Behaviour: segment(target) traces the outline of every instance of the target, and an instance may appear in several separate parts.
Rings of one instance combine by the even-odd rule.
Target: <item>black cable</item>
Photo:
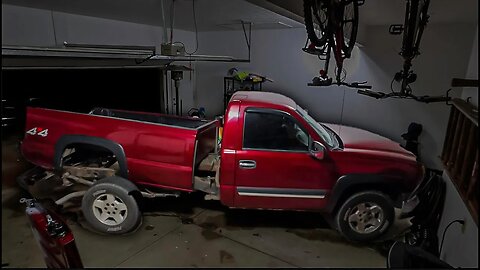
[[[174,7],[175,0],[172,0],[172,3],[170,9],[171,16],[170,33],[170,42],[173,43],[173,33],[174,21],[175,5]]]
[[[186,47],[184,43],[179,41],[172,42],[172,44],[182,44],[182,45],[185,49],[185,53],[191,56],[197,52],[199,47],[198,38],[198,30],[196,17],[195,0],[192,0],[192,6],[194,22],[195,33],[196,43],[195,50],[192,52],[191,53],[186,51]]]
[[[439,253],[440,257],[441,255],[441,254],[443,246],[444,240],[446,233],[447,229],[453,224],[455,223],[459,223],[463,225],[465,224],[464,220],[454,220],[452,221],[448,224],[444,230],[441,243]]]
[[[243,32],[244,34],[248,49],[250,50],[250,42],[247,36],[246,30],[245,28],[243,20],[242,22],[241,20]],[[249,22],[249,31],[251,31],[251,22]]]
[[[194,23],[195,31],[196,41],[196,45],[195,50],[191,53],[186,52],[187,54],[192,55],[198,51],[198,31],[197,26],[196,13],[195,4],[195,0],[192,0],[192,7]]]

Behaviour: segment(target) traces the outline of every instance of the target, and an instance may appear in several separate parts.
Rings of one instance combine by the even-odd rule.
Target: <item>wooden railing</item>
[[[473,218],[478,226],[478,195],[479,185],[477,180],[478,172],[478,112],[477,108],[461,99],[454,99],[452,103],[448,125],[444,144],[441,159],[449,176],[452,180]]]

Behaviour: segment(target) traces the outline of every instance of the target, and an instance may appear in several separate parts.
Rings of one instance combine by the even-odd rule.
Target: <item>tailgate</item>
[[[45,262],[48,268],[59,268],[63,269],[72,268],[84,268],[72,233],[64,221],[59,218],[56,214],[45,209],[38,203],[31,199],[30,200],[22,199],[21,202],[27,203],[26,214],[30,222],[35,239],[43,253]]]

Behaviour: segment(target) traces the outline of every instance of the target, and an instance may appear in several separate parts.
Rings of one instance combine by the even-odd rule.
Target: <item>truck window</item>
[[[270,150],[293,151],[308,151],[309,137],[307,134],[292,117],[286,114],[271,112],[247,111],[245,114],[243,145],[243,149],[263,149]]]

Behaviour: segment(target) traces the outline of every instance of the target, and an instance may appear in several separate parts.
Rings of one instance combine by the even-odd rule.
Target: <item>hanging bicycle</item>
[[[419,47],[421,39],[429,18],[428,11],[430,0],[406,0],[405,21],[403,25],[399,24],[390,25],[389,32],[394,35],[399,35],[403,33],[402,49],[399,54],[403,57],[404,61],[402,70],[396,73],[390,85],[391,93],[378,92],[367,90],[358,90],[358,93],[379,99],[391,98],[397,98],[412,99],[421,102],[429,103],[432,102],[447,102],[451,99],[448,95],[448,90],[446,96],[428,96],[430,95],[418,96],[414,95],[410,84],[416,81],[417,76],[411,69],[413,59],[420,54]],[[393,88],[394,81],[399,82],[401,86],[399,91],[395,91]]]
[[[333,84],[344,85],[349,87],[369,89],[372,87],[363,84],[367,82],[359,82],[347,83],[344,81],[346,77],[346,72],[343,68],[343,61],[350,57],[355,44],[358,27],[358,7],[364,4],[364,0],[304,0],[304,11],[305,25],[308,37],[305,46],[302,50],[313,55],[317,55],[319,59],[325,61],[323,69],[319,72],[320,76],[313,78],[312,83],[308,83],[309,86],[329,86]],[[336,61],[335,78],[335,83],[328,73],[331,54],[332,52]],[[307,47],[308,41],[311,42]]]

